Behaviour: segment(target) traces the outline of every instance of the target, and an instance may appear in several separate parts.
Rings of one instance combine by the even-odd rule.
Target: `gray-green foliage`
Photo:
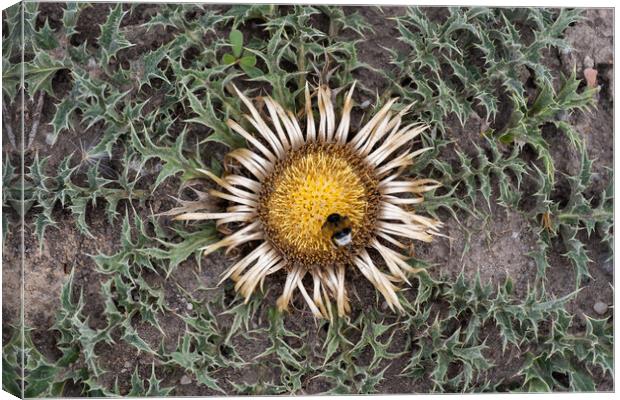
[[[124,170],[122,175],[113,180],[102,176],[100,165],[101,160],[90,159],[91,155],[86,154],[79,164],[71,166],[72,156],[65,157],[59,165],[56,171],[56,175],[47,175],[47,167],[49,156],[41,159],[36,153],[26,175],[25,192],[28,196],[24,198],[29,208],[34,207],[39,210],[35,222],[35,230],[41,242],[47,228],[56,224],[52,214],[58,204],[70,210],[75,219],[77,228],[85,235],[92,237],[86,221],[87,209],[90,205],[96,206],[97,201],[104,199],[107,203],[105,214],[111,223],[118,214],[116,210],[119,201],[124,200],[138,199],[143,197],[143,190],[135,190],[136,179],[130,178],[130,172],[128,168]],[[85,169],[86,184],[78,185],[72,182],[76,175]]]
[[[2,189],[2,199],[3,209],[2,216],[3,244],[4,244],[10,229],[15,221],[11,221],[9,214],[11,209],[21,217],[22,212],[22,207],[27,207],[28,203],[23,202],[21,197],[23,192],[20,179],[20,175],[16,172],[16,167],[12,165],[11,159],[6,157],[3,164]]]
[[[537,351],[526,355],[526,361],[518,372],[524,376],[524,390],[530,392],[558,390],[585,391],[596,391],[596,385],[592,378],[599,370],[604,374],[613,374],[613,357],[610,350],[613,342],[612,326],[608,320],[586,317],[586,332],[582,335],[575,335],[569,331],[573,317],[564,310],[558,310],[552,320],[551,331],[549,338],[539,345]],[[565,375],[568,379],[568,387],[558,378]]]
[[[66,382],[76,376],[66,368],[78,358],[79,354],[73,350],[63,351],[62,357],[57,360],[50,360],[38,351],[36,346],[33,342],[31,336],[32,328],[26,328],[23,333],[16,327],[12,327],[12,337],[3,347],[3,389],[18,397],[52,397],[61,396]],[[20,368],[23,356],[24,369]],[[22,383],[22,371],[25,377]]]
[[[515,143],[521,146],[528,143],[536,150],[548,177],[553,183],[555,170],[549,147],[542,134],[542,126],[547,123],[552,123],[567,135],[573,145],[577,147],[583,146],[578,134],[566,121],[557,120],[557,115],[564,114],[565,118],[575,109],[583,110],[593,103],[593,93],[599,89],[587,89],[578,93],[579,82],[576,78],[576,74],[574,70],[571,76],[563,79],[562,85],[559,91],[555,92],[551,82],[541,79],[538,83],[538,93],[534,101],[529,107],[526,103],[526,99],[522,97],[514,99],[515,108],[506,127],[499,136],[500,141],[506,143]]]
[[[463,125],[474,112],[491,121],[497,114],[501,91],[507,93],[514,106],[522,104],[525,89],[521,74],[531,69],[539,81],[549,86],[552,82],[552,73],[541,61],[543,49],[551,47],[562,49],[569,47],[562,39],[562,33],[569,24],[579,19],[579,10],[562,9],[556,16],[554,11],[536,8],[525,9],[489,8],[474,7],[470,8],[450,8],[448,17],[439,22],[429,19],[422,10],[415,8],[409,10],[404,16],[396,18],[401,41],[411,48],[411,52],[392,52],[393,62],[397,68],[396,73],[387,75],[394,83],[393,87],[406,99],[417,102],[415,109],[428,121],[444,130],[446,116],[455,115]],[[536,38],[528,44],[523,35],[524,27],[529,28]]]
[[[595,375],[613,373],[611,322],[586,318],[586,331],[578,334],[564,305],[574,297],[555,298],[544,290],[549,251],[560,250],[575,266],[577,287],[588,274],[587,236],[596,235],[613,251],[613,187],[590,195],[592,162],[587,156],[583,139],[568,121],[571,113],[586,112],[593,104],[594,90],[581,89],[576,74],[561,78],[542,61],[544,50],[567,50],[562,32],[579,18],[580,10],[451,8],[435,19],[428,10],[411,8],[393,20],[400,44],[388,49],[384,69],[368,65],[358,52],[363,40],[370,40],[375,29],[362,14],[348,8],[325,6],[234,5],[226,9],[184,4],[159,5],[144,24],[124,26],[138,10],[136,5],[111,4],[97,34],[75,45],[80,17],[91,6],[86,3],[66,3],[57,29],[48,18],[38,23],[39,4],[27,1],[24,6],[24,95],[29,99],[44,93],[54,113],[37,135],[51,150],[27,153],[23,189],[14,157],[5,157],[3,180],[3,229],[18,219],[6,216],[21,212],[20,196],[23,190],[26,221],[32,223],[42,246],[47,229],[59,224],[59,211],[67,210],[80,233],[94,239],[90,210],[101,211],[107,224],[121,224],[120,238],[106,237],[114,249],[91,255],[100,284],[96,294],[104,303],[97,329],[86,306],[90,300],[73,271],[63,287],[54,329],[62,358],[53,361],[40,354],[30,337],[26,336],[26,392],[34,396],[60,396],[69,380],[87,395],[176,395],[174,382],[159,378],[179,369],[208,393],[271,394],[302,394],[309,390],[328,393],[373,393],[389,391],[383,383],[395,375],[424,390],[453,392],[507,390],[502,381],[492,381],[488,371],[502,369],[490,349],[526,355],[506,384],[522,383],[525,390],[595,390]],[[199,284],[199,290],[190,293],[174,278],[175,272],[201,263],[200,249],[218,238],[213,223],[164,226],[149,208],[157,197],[178,195],[169,187],[192,186],[204,168],[222,171],[214,150],[245,145],[223,122],[229,117],[242,121],[243,107],[232,87],[233,83],[252,95],[267,92],[291,110],[301,107],[305,82],[317,83],[321,78],[336,89],[357,82],[358,94],[373,107],[359,107],[363,122],[390,97],[400,96],[404,103],[415,102],[411,118],[421,118],[433,128],[423,135],[423,145],[435,148],[421,156],[411,172],[439,179],[444,186],[428,194],[424,211],[440,218],[489,220],[504,208],[527,213],[533,230],[539,233],[537,249],[530,256],[538,263],[538,281],[523,294],[516,293],[509,279],[496,288],[477,279],[450,281],[429,270],[413,278],[414,288],[401,294],[406,313],[400,316],[382,312],[374,299],[362,299],[367,311],[296,332],[261,294],[245,303]],[[9,101],[19,96],[21,24],[19,5],[5,11],[8,30],[3,38],[3,97]],[[146,376],[136,365],[126,388],[101,384],[107,372],[100,360],[120,344],[150,359]],[[566,178],[557,169],[543,129],[552,126],[563,132],[581,156],[580,173]],[[13,335],[3,352],[3,388],[19,394],[20,336]],[[166,297],[172,281],[191,307],[181,311],[172,307]],[[184,328],[172,347],[165,345],[168,319],[175,318]],[[571,189],[567,202],[554,197],[554,188],[565,179]],[[144,44],[135,38],[157,33],[162,43]],[[526,182],[533,192],[534,207],[524,208]],[[482,130],[464,137],[455,134],[473,125]],[[62,155],[60,143],[80,139]],[[257,354],[244,357],[243,346],[259,348]],[[143,324],[157,332],[156,339],[144,335]],[[529,99],[526,90],[527,78],[536,83]],[[496,124],[503,108],[507,124]],[[526,156],[532,149],[538,159],[531,163]],[[65,86],[59,89],[55,79],[64,76]],[[380,94],[375,77],[385,84]]]
[[[553,239],[559,236],[564,247],[564,256],[570,260],[575,269],[576,283],[577,287],[581,286],[582,279],[590,277],[588,265],[593,261],[588,257],[585,240],[593,236],[598,237],[605,246],[608,253],[608,259],[599,261],[607,262],[613,259],[613,180],[611,176],[608,186],[601,192],[596,195],[588,195],[587,190],[592,182],[592,161],[588,157],[585,149],[580,149],[580,167],[578,173],[573,176],[566,176],[570,189],[567,201],[562,203],[552,200],[552,185],[542,171],[536,168],[538,189],[534,195],[536,202],[534,209],[530,212],[535,220],[548,222],[540,224],[539,233],[538,248],[533,254],[537,263],[540,277],[544,277],[548,264],[546,258],[547,251],[553,244]]]
[[[457,220],[456,209],[486,221],[492,216],[492,201],[520,212],[525,211],[532,216],[534,227],[540,234],[537,249],[531,254],[538,266],[540,276],[544,276],[551,239],[560,234],[565,253],[575,267],[576,285],[580,285],[583,277],[589,276],[586,246],[578,233],[585,229],[587,237],[596,231],[604,243],[611,244],[613,220],[611,212],[612,191],[609,187],[599,196],[587,199],[583,193],[589,188],[591,161],[587,157],[584,140],[568,121],[573,112],[587,112],[593,105],[596,89],[582,88],[574,70],[570,76],[556,76],[541,61],[542,49],[553,48],[561,51],[569,47],[561,36],[567,26],[580,19],[578,10],[563,9],[555,16],[547,9],[499,9],[471,8],[466,10],[451,9],[448,17],[440,22],[430,20],[422,10],[416,8],[396,19],[401,41],[414,49],[413,53],[393,52],[396,72],[384,73],[393,83],[393,90],[405,98],[416,102],[415,110],[438,131],[425,140],[439,150],[428,154],[415,169],[420,173],[430,163],[444,185],[442,191],[429,194],[427,207],[433,215],[438,209],[448,209]],[[569,178],[571,190],[567,206],[560,207],[561,200],[551,198],[559,173],[555,169],[551,148],[542,129],[550,126],[563,133],[581,157],[581,173]],[[441,133],[453,115],[464,125],[475,113],[481,119],[493,122],[502,95],[509,104],[509,117],[504,125],[479,132],[488,139],[480,145],[473,142],[474,152],[463,151],[458,139],[442,140]],[[527,176],[534,180],[536,206],[534,210],[521,210],[523,198],[521,184]],[[438,156],[440,148],[451,148],[458,161],[450,163]],[[539,158],[534,165],[528,167],[522,154],[529,148],[533,149]],[[529,99],[524,86],[524,76],[534,78],[535,90]],[[539,228],[542,215],[550,215],[554,226],[544,231]],[[536,39],[526,43],[522,30],[527,29]],[[479,204],[480,197],[487,208],[480,210]],[[481,52],[484,62],[479,62]]]

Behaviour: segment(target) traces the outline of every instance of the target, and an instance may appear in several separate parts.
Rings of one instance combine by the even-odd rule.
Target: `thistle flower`
[[[400,125],[408,107],[397,113],[390,111],[397,99],[390,100],[356,133],[350,132],[354,85],[346,95],[340,120],[336,120],[331,91],[326,85],[320,85],[315,94],[318,111],[318,126],[314,120],[312,98],[308,85],[305,89],[305,134],[296,116],[269,97],[262,99],[268,114],[264,115],[235,87],[237,94],[250,112],[245,117],[254,130],[252,134],[232,119],[226,122],[229,127],[247,140],[251,147],[233,150],[225,156],[225,174],[221,178],[206,170],[200,170],[221,188],[210,190],[195,202],[186,202],[173,212],[178,220],[215,220],[216,226],[232,228],[221,240],[203,248],[205,255],[227,247],[227,253],[245,243],[255,246],[226,271],[221,281],[230,278],[235,282],[235,289],[248,300],[258,286],[262,287],[266,276],[281,270],[287,274],[283,292],[277,301],[278,310],[286,310],[295,290],[299,290],[315,317],[332,318],[331,300],[335,298],[337,315],[346,315],[350,310],[345,279],[351,268],[356,268],[381,292],[390,308],[403,310],[396,293],[400,282],[408,282],[408,275],[420,272],[411,266],[403,252],[411,246],[411,239],[430,242],[441,225],[439,221],[416,214],[411,207],[423,201],[422,193],[438,187],[439,183],[430,179],[411,180],[402,176],[404,169],[413,164],[415,157],[430,148],[411,151],[411,143],[426,127],[421,124]],[[213,211],[214,199],[221,199],[230,203],[225,211]],[[346,228],[337,232],[326,221],[347,221]],[[308,274],[313,281],[309,288],[303,280]],[[336,233],[348,240],[333,241]]]

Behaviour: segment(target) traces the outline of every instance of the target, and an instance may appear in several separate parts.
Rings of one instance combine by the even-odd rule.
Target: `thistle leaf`
[[[124,4],[118,3],[110,12],[105,23],[100,26],[101,32],[98,41],[101,51],[103,64],[108,64],[111,58],[115,57],[119,50],[134,46],[125,37],[120,28],[121,21],[127,13],[122,10]]]

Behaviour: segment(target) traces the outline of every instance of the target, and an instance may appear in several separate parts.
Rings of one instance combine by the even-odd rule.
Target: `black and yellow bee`
[[[352,228],[350,219],[346,216],[342,216],[336,213],[332,213],[327,218],[322,227],[322,230],[325,235],[329,237],[334,245],[341,247],[349,245],[352,241]]]

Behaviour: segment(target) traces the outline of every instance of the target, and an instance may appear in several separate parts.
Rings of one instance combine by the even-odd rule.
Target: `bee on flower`
[[[411,179],[403,175],[405,168],[413,164],[416,157],[430,148],[412,150],[412,142],[426,127],[419,123],[403,125],[401,120],[410,107],[395,113],[391,109],[397,99],[390,100],[358,132],[351,132],[354,84],[345,96],[341,116],[337,119],[329,86],[321,84],[313,95],[306,84],[303,121],[269,97],[262,98],[267,113],[262,114],[242,92],[234,88],[249,112],[245,117],[252,129],[247,131],[238,121],[228,120],[227,125],[249,142],[249,148],[238,148],[225,155],[225,173],[220,177],[207,170],[200,171],[220,187],[208,191],[207,198],[176,209],[176,220],[214,220],[217,226],[233,223],[239,228],[203,249],[205,256],[220,249],[248,248],[239,261],[229,267],[221,280],[232,279],[238,292],[248,300],[258,286],[263,287],[265,277],[276,272],[287,274],[284,289],[277,302],[278,310],[286,310],[295,291],[299,291],[315,317],[333,318],[331,303],[335,299],[337,315],[346,315],[350,310],[346,280],[354,267],[379,290],[392,310],[403,310],[396,293],[400,283],[408,282],[408,276],[419,272],[408,263],[404,250],[410,247],[412,240],[430,242],[442,224],[438,221],[415,213],[412,207],[423,202],[423,193],[438,187],[439,182],[429,179]],[[227,200],[228,208],[220,211],[210,211],[211,199]],[[309,274],[312,284],[307,287],[303,280]],[[318,107],[318,122],[314,116]]]

